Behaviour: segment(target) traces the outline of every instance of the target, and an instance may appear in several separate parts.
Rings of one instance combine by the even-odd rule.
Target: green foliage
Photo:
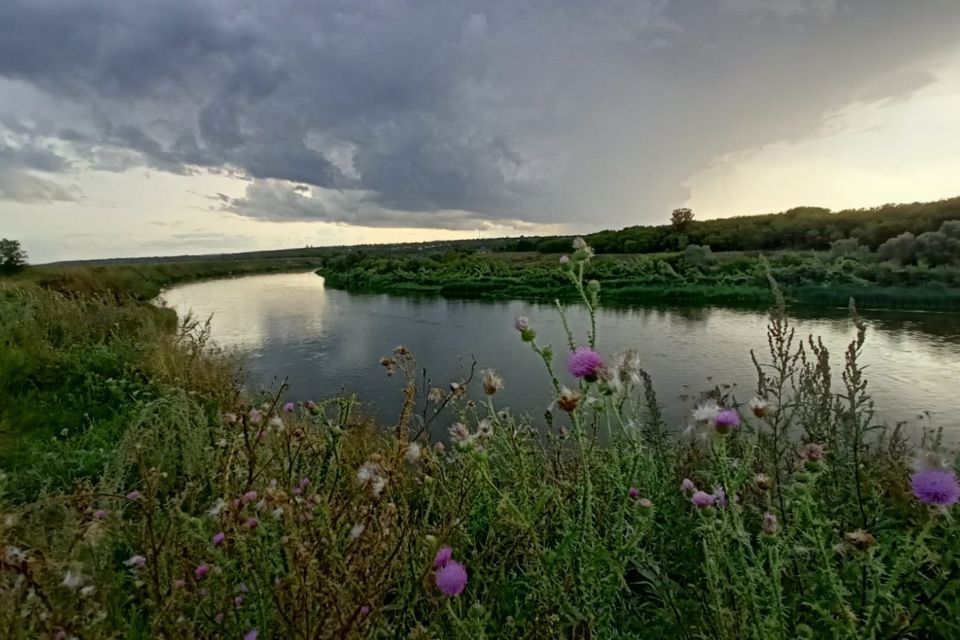
[[[0,240],[0,273],[16,273],[26,266],[28,257],[26,251],[23,250],[19,241],[4,238]]]
[[[537,343],[535,318],[523,326],[516,343],[541,360],[556,396],[540,425],[496,406],[499,375],[469,371],[446,390],[421,388],[423,369],[403,346],[381,360],[388,373],[396,377],[405,401],[396,425],[379,429],[358,415],[352,396],[285,408],[282,393],[253,401],[237,397],[223,359],[206,347],[203,326],[185,320],[179,332],[148,329],[149,308],[109,297],[66,296],[37,288],[4,290],[4,374],[34,357],[90,375],[95,382],[78,396],[90,411],[123,414],[123,426],[110,439],[98,471],[74,478],[77,483],[47,482],[40,497],[6,492],[0,519],[0,633],[4,637],[242,637],[254,628],[263,637],[346,638],[699,638],[773,640],[804,638],[951,638],[960,635],[960,526],[949,509],[922,506],[909,494],[907,448],[899,433],[876,426],[860,357],[867,343],[865,325],[852,313],[854,336],[838,368],[818,339],[798,340],[775,282],[766,353],[754,355],[758,386],[752,399],[720,386],[705,392],[687,433],[668,431],[651,381],[633,352],[612,355],[596,379],[565,389],[553,373],[563,362],[552,346]],[[603,288],[588,276],[603,263],[581,246],[570,261],[550,268],[588,310],[591,324],[582,338],[564,318],[569,349],[596,341],[595,311]],[[74,459],[69,437],[29,452],[23,465],[6,471],[4,489],[25,476],[54,477]],[[446,545],[470,575],[461,595],[444,596],[435,583],[437,550]],[[68,393],[36,366],[4,398],[15,403],[30,379],[43,394]],[[685,270],[683,257],[640,260],[634,268],[669,279]],[[919,460],[921,465],[954,472],[933,439]],[[430,424],[446,416],[455,421],[446,445],[429,441]],[[138,392],[103,390],[106,375],[129,382],[136,370]],[[494,270],[498,267],[446,255],[435,263]],[[719,409],[735,411],[740,426],[720,429]],[[390,266],[363,259],[373,278]],[[803,255],[795,255],[780,267],[805,268]],[[432,258],[402,265],[429,271]],[[487,395],[479,404],[470,398],[475,386]]]
[[[577,296],[556,266],[557,257],[515,253],[402,255],[352,252],[325,256],[320,272],[328,286],[353,291],[370,291],[405,294],[438,294],[450,297],[497,299],[576,300]],[[952,310],[960,308],[960,265],[933,263],[927,259],[920,265],[883,261],[884,255],[872,255],[854,238],[834,242],[830,253],[800,252],[778,252],[767,257],[769,268],[792,303],[814,306],[845,306],[850,295],[854,293],[863,308],[890,308]],[[604,298],[608,303],[669,302],[724,304],[764,304],[768,301],[766,267],[758,254],[745,252],[715,253],[708,247],[690,243],[682,252],[642,256],[599,256],[590,262],[584,276],[604,282]]]

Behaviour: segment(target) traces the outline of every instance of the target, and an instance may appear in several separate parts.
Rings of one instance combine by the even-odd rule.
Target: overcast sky
[[[0,236],[20,238],[34,260],[211,252],[330,244],[579,231],[666,221],[672,208],[690,205],[701,218],[773,211],[808,203],[836,208],[960,196],[960,2],[953,0],[444,0],[435,2],[390,0],[3,0],[0,4]]]

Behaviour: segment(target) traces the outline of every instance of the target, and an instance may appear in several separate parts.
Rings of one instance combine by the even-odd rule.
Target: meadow
[[[139,283],[129,295],[19,281],[0,289],[0,417],[4,448],[0,524],[0,633],[3,637],[368,638],[948,638],[960,636],[960,538],[952,510],[960,498],[954,463],[933,432],[915,443],[876,423],[861,356],[870,339],[851,305],[855,337],[843,354],[830,354],[816,338],[794,333],[774,262],[764,276],[771,305],[767,351],[755,353],[757,388],[742,398],[723,386],[706,390],[686,425],[665,424],[644,360],[643,347],[615,354],[597,353],[595,325],[569,326],[564,344],[541,344],[535,317],[503,323],[553,384],[550,411],[534,422],[498,408],[497,395],[511,380],[511,371],[470,371],[440,387],[424,388],[422,364],[402,345],[380,361],[405,401],[394,423],[373,425],[353,396],[292,401],[281,386],[265,397],[249,397],[238,382],[235,359],[209,345],[204,324],[148,305]],[[565,259],[541,266],[567,292],[556,305],[575,300],[592,313],[615,285],[592,277],[619,263],[598,258],[580,238]],[[454,420],[447,439],[430,441],[428,427],[443,415]],[[483,390],[483,403],[466,398],[472,388]],[[578,383],[561,384],[561,367]]]

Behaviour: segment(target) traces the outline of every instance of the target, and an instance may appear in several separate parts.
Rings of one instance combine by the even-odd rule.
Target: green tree
[[[19,241],[4,238],[0,240],[0,268],[3,272],[10,273],[18,271],[27,265],[28,254],[23,250]]]
[[[692,210],[688,208],[678,208],[673,210],[671,217],[671,223],[674,229],[677,234],[683,234],[690,225],[694,219],[694,214]]]
[[[916,239],[913,233],[909,232],[905,232],[886,241],[877,248],[877,257],[882,261],[895,261],[901,264],[905,264],[913,262],[916,256]]]

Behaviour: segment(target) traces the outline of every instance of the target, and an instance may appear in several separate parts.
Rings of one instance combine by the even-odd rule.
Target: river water
[[[551,343],[562,353],[565,335],[553,306],[519,301],[491,302],[399,297],[381,294],[354,294],[324,288],[323,279],[312,273],[262,275],[187,284],[166,290],[161,298],[177,312],[212,318],[212,338],[221,346],[242,352],[249,384],[267,390],[285,379],[290,383],[289,400],[321,399],[346,391],[355,392],[383,421],[394,422],[401,400],[401,380],[387,377],[378,360],[401,344],[412,350],[436,386],[445,386],[476,358],[478,369],[493,367],[506,379],[506,387],[496,398],[498,406],[528,413],[538,421],[551,401],[550,384],[540,361],[513,329],[513,318],[524,313],[532,319],[541,343]],[[598,316],[598,350],[605,354],[630,347],[639,350],[645,367],[652,375],[669,423],[678,428],[684,423],[697,393],[722,383],[732,385],[740,402],[751,398],[757,381],[749,353],[752,348],[766,361],[766,312],[724,308],[638,308],[601,310]],[[914,433],[925,427],[943,427],[947,443],[960,444],[960,314],[867,312],[868,335],[863,358],[879,419],[890,424],[905,420]],[[844,310],[792,313],[799,336],[819,335],[830,350],[836,381],[843,363],[843,350],[856,332]],[[589,321],[581,308],[570,309],[572,327],[583,337]]]

